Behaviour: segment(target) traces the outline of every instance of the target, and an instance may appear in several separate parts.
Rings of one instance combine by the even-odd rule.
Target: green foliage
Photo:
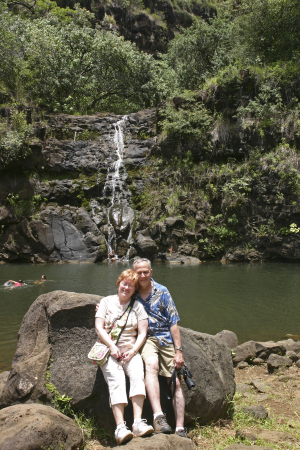
[[[220,214],[215,216],[211,216],[208,221],[208,226],[206,232],[209,236],[199,240],[200,246],[206,251],[208,255],[214,257],[223,250],[224,250],[226,242],[233,242],[237,240],[238,236],[237,232],[233,228],[238,224],[238,220],[235,215],[227,219],[227,225],[224,220],[222,215]]]
[[[294,223],[293,223],[288,227],[284,227],[280,229],[280,234],[286,235],[293,234],[298,234],[300,232],[300,228]]]
[[[138,51],[133,44],[110,32],[91,27],[89,13],[77,7],[71,21],[61,19],[50,10],[46,17],[31,20],[16,15],[12,21],[11,13],[4,9],[0,19],[0,34],[4,39],[2,46],[4,56],[0,62],[4,63],[0,71],[0,86],[14,98],[24,97],[55,112],[80,113],[90,113],[100,109],[123,113],[156,105],[170,94],[176,85],[175,72],[162,61],[157,61],[150,55]]]
[[[160,110],[160,113],[163,118],[159,123],[162,129],[162,138],[166,137],[172,141],[177,141],[185,143],[195,141],[205,150],[211,150],[208,134],[212,127],[213,120],[212,116],[202,103],[191,100],[188,102],[183,104],[180,108],[176,109],[173,104],[169,103],[166,106],[164,110]],[[185,161],[188,165],[191,158],[191,152]]]
[[[222,190],[226,197],[229,201],[229,205],[235,207],[244,203],[248,195],[251,191],[251,178],[245,175],[242,177],[234,177],[223,186]]]
[[[33,134],[33,125],[27,124],[26,113],[22,112],[14,111],[11,116],[12,117],[0,122],[0,159],[5,165],[18,160],[25,158],[32,153],[29,145]]]
[[[64,394],[60,395],[56,387],[51,383],[46,383],[45,385],[48,390],[53,394],[52,404],[54,405],[55,409],[59,410],[61,413],[71,417],[74,416],[74,412],[71,403],[72,398],[68,397]]]
[[[192,26],[176,36],[174,40],[171,41],[166,59],[171,67],[173,67],[177,74],[180,87],[184,89],[198,89],[207,77],[217,73],[220,69],[229,64],[230,60],[229,50],[232,48],[231,30],[232,26],[231,21],[227,21],[223,19],[217,18],[208,23],[201,19],[196,20]]]
[[[300,50],[300,10],[298,2],[294,0],[241,0],[239,8],[239,16],[237,22],[238,36],[242,50],[244,54],[244,61],[246,56],[253,61],[270,63],[279,60],[283,60],[298,59]]]

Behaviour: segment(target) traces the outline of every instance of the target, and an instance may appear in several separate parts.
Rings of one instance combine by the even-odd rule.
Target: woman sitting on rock
[[[152,426],[147,425],[146,420],[141,418],[144,400],[146,394],[144,380],[144,374],[143,363],[139,351],[146,338],[148,326],[148,316],[143,306],[136,300],[129,314],[127,322],[117,343],[117,345],[113,342],[108,334],[116,320],[125,312],[138,285],[138,278],[136,274],[131,268],[122,272],[117,281],[118,290],[118,294],[109,296],[102,299],[96,315],[96,320],[95,325],[97,333],[102,342],[108,346],[110,350],[110,355],[106,364],[100,366],[109,388],[110,402],[117,427],[115,433],[115,437],[118,445],[128,441],[134,437],[151,435],[154,431]],[[124,419],[124,408],[128,403],[126,392],[126,387],[125,374],[129,377],[130,383],[130,388],[129,397],[133,403],[134,424],[133,422],[132,432],[127,428]]]

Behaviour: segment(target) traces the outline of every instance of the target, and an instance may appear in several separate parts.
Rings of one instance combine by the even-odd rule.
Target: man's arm
[[[177,323],[170,328],[170,332],[174,343],[175,348],[177,347],[181,347],[181,342],[180,331]],[[184,361],[182,351],[180,350],[175,350],[175,354],[174,361],[175,368],[179,369],[184,365]]]

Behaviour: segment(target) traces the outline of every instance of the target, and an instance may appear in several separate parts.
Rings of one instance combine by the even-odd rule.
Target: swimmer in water
[[[117,254],[116,256],[114,250],[112,250],[108,255],[107,260],[110,261],[116,261],[118,258]]]
[[[45,275],[42,275],[40,281],[35,281],[34,284],[41,284],[46,281],[47,281],[47,279]]]
[[[13,283],[13,286],[10,287],[16,287],[21,286],[23,285],[23,281],[22,280],[16,281],[12,280],[8,280],[7,283]]]

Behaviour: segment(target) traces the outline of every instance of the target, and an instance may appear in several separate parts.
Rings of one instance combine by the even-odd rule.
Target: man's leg
[[[145,383],[148,396],[152,409],[154,415],[162,411],[160,400],[160,388],[158,379],[159,365],[157,356],[149,356],[145,362],[145,367],[146,371],[145,376]]]
[[[173,406],[175,415],[176,427],[177,428],[183,428],[184,426],[185,401],[183,389],[181,383],[178,378],[177,376],[176,379],[176,389],[175,394],[173,398]],[[170,382],[170,378],[167,378],[168,383]],[[172,393],[174,388],[172,385]]]

